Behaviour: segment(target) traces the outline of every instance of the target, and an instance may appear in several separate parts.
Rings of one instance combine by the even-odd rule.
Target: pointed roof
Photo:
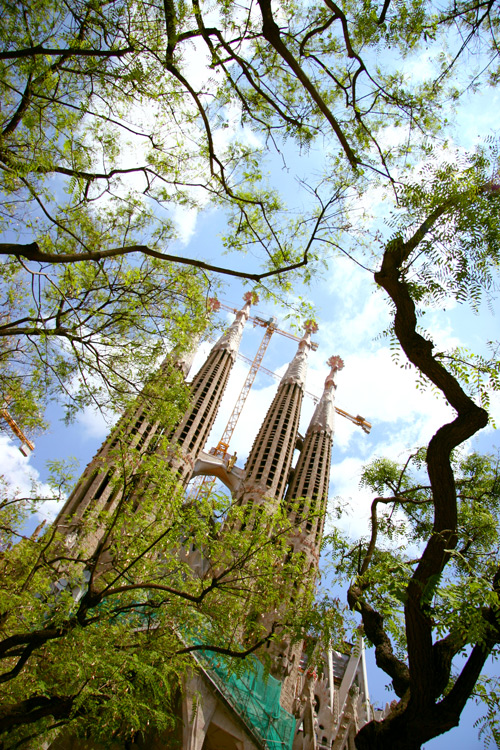
[[[253,292],[247,292],[244,296],[245,304],[242,309],[237,312],[235,319],[226,332],[222,335],[214,346],[212,351],[223,350],[227,350],[234,356],[236,356],[240,343],[244,327],[250,315],[250,306],[258,301],[258,296]]]
[[[335,380],[335,374],[344,367],[344,362],[339,356],[333,356],[326,362],[330,367],[330,372],[327,376],[322,397],[317,405],[307,431],[326,431],[333,434],[334,428],[334,418],[335,410],[334,403],[336,387]]]
[[[296,384],[300,386],[304,386],[307,372],[307,361],[309,352],[311,348],[311,334],[317,331],[318,327],[314,321],[307,321],[304,326],[305,332],[303,337],[299,342],[297,351],[295,356],[288,366],[287,370],[279,385],[283,385],[289,383]]]

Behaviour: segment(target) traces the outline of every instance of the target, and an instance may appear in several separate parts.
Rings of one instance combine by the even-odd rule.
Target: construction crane
[[[356,425],[361,427],[366,434],[369,434],[371,429],[372,425],[360,415],[354,416],[339,407],[334,406],[336,413],[346,418]],[[262,366],[258,369],[263,373],[279,381],[281,380],[281,376],[274,372]],[[309,391],[305,391],[304,395],[308,397],[316,404],[319,402],[319,397]],[[238,358],[249,363],[253,363],[251,359],[239,353]]]
[[[214,455],[226,456],[231,438],[249,393],[259,370],[269,373],[271,372],[261,367],[262,360],[269,345],[271,338],[274,333],[278,333],[284,337],[289,338],[298,342],[300,338],[286,331],[282,330],[277,327],[277,320],[274,316],[266,320],[257,316],[249,316],[249,320],[253,322],[254,326],[260,326],[266,329],[264,336],[253,360],[239,354],[239,358],[250,363],[250,368],[243,386],[224,431],[222,436],[217,445],[211,452]],[[237,313],[237,309],[223,303],[219,303],[219,307],[230,312]],[[318,345],[314,342],[311,342],[311,349],[316,350]]]
[[[278,328],[277,325],[277,320],[274,316],[266,320],[257,316],[249,316],[248,320],[253,321],[254,327],[259,326],[267,328],[271,326],[273,329],[273,333],[276,332],[285,337],[293,340],[299,342],[301,338],[291,333]],[[225,304],[218,301],[218,307],[230,312],[237,314],[239,309]],[[316,351],[318,347],[317,343],[311,341],[311,347],[313,351]]]
[[[293,334],[282,330],[277,327],[277,320],[274,316],[267,320],[257,316],[250,316],[249,320],[253,322],[255,326],[260,326],[266,329],[264,336],[253,360],[239,353],[238,358],[249,363],[250,368],[244,383],[222,435],[216,447],[210,450],[210,454],[219,456],[224,459],[228,454],[229,444],[239,418],[258,372],[261,371],[279,381],[281,377],[261,365],[263,358],[268,347],[272,336],[275,332],[296,341],[302,340]],[[197,498],[203,491],[210,492],[216,480],[211,477],[205,476],[195,483],[189,496]],[[355,417],[342,409],[335,407],[337,413],[359,426],[368,434],[372,425],[359,415]],[[219,307],[236,314],[238,309],[219,302]],[[306,391],[305,395],[311,398],[317,404],[320,398]],[[311,341],[311,348],[316,351],[318,344]]]
[[[24,456],[29,456],[27,449],[32,452],[36,446],[26,437],[24,433],[9,413],[6,408],[0,408],[0,417],[6,421],[14,434],[18,437],[21,442],[19,449]]]
[[[242,410],[247,397],[258,371],[266,374],[278,381],[281,380],[280,376],[261,365],[262,360],[273,332],[277,332],[281,335],[299,342],[300,338],[291,333],[277,328],[277,322],[276,318],[265,319],[255,316],[248,319],[256,325],[267,327],[267,331],[256,355],[253,360],[239,353],[237,357],[251,365],[247,378],[219,443],[228,444]],[[334,407],[337,413],[363,429],[366,434],[370,433],[372,425],[360,415],[354,416],[339,407]],[[219,302],[219,307],[234,314],[238,312],[237,308]],[[306,391],[305,395],[313,400],[316,405],[319,401],[319,397]],[[311,342],[311,348],[315,351],[318,346],[316,342]],[[263,346],[268,333],[267,343]]]
[[[235,405],[221,437],[215,449],[215,455],[225,456],[229,447],[229,443],[247,398],[261,365],[262,360],[270,342],[273,333],[279,330],[276,325],[277,321],[274,317],[265,323],[266,331],[253,360],[246,359],[250,364],[250,368]]]
[[[238,354],[238,357],[250,363],[250,368],[242,388],[222,435],[216,447],[210,450],[210,454],[219,456],[225,460],[228,453],[229,443],[248,396],[258,372],[261,368],[261,364],[274,332],[296,341],[300,341],[300,338],[277,327],[277,320],[274,316],[266,320],[257,316],[249,316],[249,320],[256,326],[260,326],[266,329],[256,354],[253,360]],[[191,489],[190,496],[197,499],[202,492],[210,493],[216,481],[213,477],[205,476],[194,482]],[[236,314],[238,309],[217,301],[217,307]],[[317,350],[317,344],[311,343],[312,348]],[[235,463],[235,455],[228,461]]]

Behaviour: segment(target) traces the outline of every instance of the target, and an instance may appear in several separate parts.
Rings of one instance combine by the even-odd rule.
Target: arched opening
[[[243,747],[243,743],[235,737],[223,729],[212,723],[211,723],[208,729],[202,749],[203,750],[242,750]]]

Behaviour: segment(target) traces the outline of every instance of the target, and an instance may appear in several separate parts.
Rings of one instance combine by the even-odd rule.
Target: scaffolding
[[[241,660],[231,669],[231,658],[209,651],[200,650],[193,653],[202,670],[256,738],[265,750],[291,750],[295,733],[295,717],[280,706],[281,683],[270,675],[266,674],[263,666],[255,655],[246,656],[244,670],[241,669]],[[197,639],[191,636],[189,640],[196,643]]]

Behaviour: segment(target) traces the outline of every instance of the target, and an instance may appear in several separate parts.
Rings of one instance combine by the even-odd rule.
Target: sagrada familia
[[[289,545],[303,557],[303,575],[313,580],[317,575],[328,493],[334,423],[335,374],[344,365],[339,357],[331,357],[323,392],[304,436],[299,436],[299,422],[313,327],[307,326],[252,445],[244,468],[204,449],[216,417],[236,358],[253,299],[250,292],[229,328],[214,345],[200,369],[189,384],[191,406],[170,436],[171,452],[162,456],[185,488],[193,476],[215,476],[229,488],[235,504],[247,512],[240,515],[240,531],[244,533],[245,519],[258,517],[257,509],[264,504],[279,503],[287,509],[290,525]],[[184,680],[179,734],[182,750],[354,750],[354,737],[361,727],[375,716],[369,702],[362,642],[352,645],[346,644],[341,653],[324,644],[314,669],[309,665],[302,645],[278,638],[267,645],[272,667],[268,676],[256,657],[248,672],[235,677],[224,672],[218,663],[193,657],[193,672]],[[84,515],[88,508],[110,507],[119,501],[119,493],[111,480],[116,469],[112,452],[116,430],[107,439],[85,471],[55,522],[69,545],[77,545]],[[130,450],[153,453],[161,435],[160,423],[148,420],[147,402],[139,398],[135,406],[121,420]],[[203,557],[199,550],[183,550],[190,565],[203,568]],[[176,363],[186,377],[190,371],[193,352]],[[149,746],[154,750],[171,748],[156,738]],[[301,450],[296,465],[292,466],[295,449]],[[51,748],[67,747],[57,739]]]

